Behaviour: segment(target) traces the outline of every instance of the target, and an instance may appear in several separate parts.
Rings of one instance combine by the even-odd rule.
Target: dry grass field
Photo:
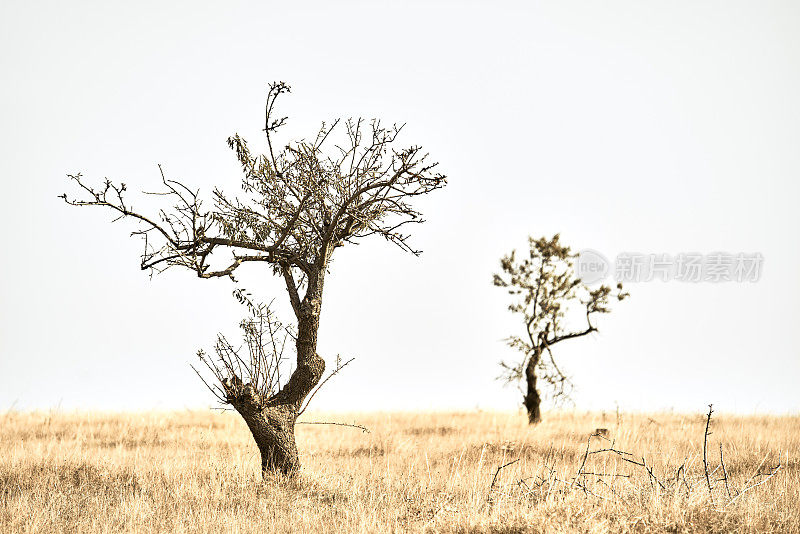
[[[0,532],[474,532],[800,532],[800,417],[714,416],[708,443],[710,493],[703,465],[704,415],[652,414],[547,413],[544,423],[530,429],[522,415],[507,413],[470,413],[312,414],[307,420],[357,422],[370,428],[370,434],[346,427],[305,425],[297,428],[304,470],[299,481],[260,480],[258,453],[242,421],[232,413],[200,412],[126,414],[9,412],[0,416]],[[597,428],[607,428],[607,437],[591,437],[589,450],[616,449],[587,455],[587,441]],[[771,479],[756,473],[772,473],[779,463],[781,467]],[[720,444],[724,455],[725,472],[720,466]]]

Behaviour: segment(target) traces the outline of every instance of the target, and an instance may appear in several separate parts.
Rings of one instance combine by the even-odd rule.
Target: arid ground
[[[708,479],[703,461],[706,415],[700,410],[695,414],[546,413],[544,423],[530,428],[518,413],[420,413],[306,414],[306,421],[355,422],[370,428],[370,434],[346,426],[298,425],[298,440],[304,469],[299,481],[261,480],[259,455],[243,422],[234,413],[198,412],[128,414],[11,412],[0,414],[0,532],[505,532],[800,532],[800,416],[780,417],[713,415],[706,451]]]

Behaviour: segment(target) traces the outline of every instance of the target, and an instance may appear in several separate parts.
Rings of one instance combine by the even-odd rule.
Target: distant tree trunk
[[[540,396],[537,390],[536,381],[537,381],[536,372],[536,368],[541,356],[541,351],[537,349],[529,360],[525,370],[525,374],[527,386],[527,391],[524,397],[524,405],[528,411],[529,424],[536,424],[541,422],[540,402],[541,402]]]

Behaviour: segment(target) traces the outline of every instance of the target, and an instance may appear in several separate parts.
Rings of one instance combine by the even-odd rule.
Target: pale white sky
[[[318,3],[36,2],[5,0],[0,7],[0,178],[0,215],[4,233],[0,272],[0,408],[30,408],[143,409],[209,406],[212,399],[188,366],[199,347],[210,348],[218,329],[232,334],[242,311],[230,296],[231,282],[201,280],[176,270],[151,280],[138,269],[139,242],[126,236],[132,228],[100,210],[68,208],[55,196],[71,189],[65,174],[81,172],[90,180],[117,178],[135,190],[154,187],[160,162],[168,174],[209,191],[215,183],[235,187],[240,172],[225,139],[236,131],[258,146],[266,83],[287,80],[295,91],[283,101],[291,136],[313,135],[321,120],[357,115],[407,123],[402,140],[425,146],[450,177],[450,186],[420,204],[429,222],[415,229],[414,243],[426,252],[417,259],[377,239],[337,251],[327,283],[319,350],[325,356],[354,356],[358,359],[316,398],[314,408],[339,410],[517,408],[521,395],[495,381],[498,359],[512,355],[501,340],[518,328],[491,276],[504,252],[526,245],[526,236],[559,233],[576,249],[591,248],[613,258],[617,253],[760,252],[765,258],[762,280],[751,284],[642,283],[629,287],[633,297],[600,322],[601,334],[559,346],[558,356],[574,377],[578,409],[701,410],[711,401],[719,411],[797,412],[800,405],[798,234],[800,227],[800,5],[793,2],[522,2]],[[260,295],[285,301],[283,289],[256,265],[243,276],[243,285]]]

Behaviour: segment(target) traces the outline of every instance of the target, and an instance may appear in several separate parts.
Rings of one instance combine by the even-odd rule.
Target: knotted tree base
[[[266,401],[249,383],[244,385],[237,375],[221,380],[227,401],[242,416],[248,427],[260,452],[261,458],[262,476],[277,473],[290,477],[296,477],[300,468],[300,464],[294,429],[302,401],[310,390],[317,384],[324,371],[325,365],[323,360],[316,354],[296,370],[286,387]]]
[[[244,413],[240,412],[252,434],[261,455],[262,475],[266,476],[271,473],[280,473],[292,477],[296,476],[300,467],[298,452],[295,439],[294,428],[297,415],[294,408],[283,406]]]

